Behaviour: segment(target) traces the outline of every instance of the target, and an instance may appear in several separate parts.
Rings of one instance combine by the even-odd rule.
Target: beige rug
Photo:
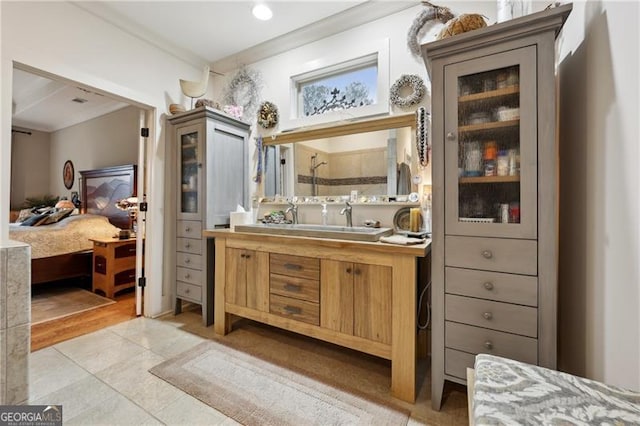
[[[32,325],[66,317],[77,313],[84,312],[112,304],[117,302],[83,289],[68,287],[50,288],[42,288],[34,289],[31,299],[31,313]]]
[[[381,367],[388,374],[388,362],[351,351],[346,352],[347,357],[361,357],[363,366],[373,377],[368,379],[351,364],[349,374],[342,374],[341,360],[330,359],[327,365],[318,362],[323,356],[323,348],[315,347],[315,354],[305,357],[305,342],[283,353],[280,349],[287,342],[270,340],[269,331],[253,326],[235,331],[219,341],[207,341],[188,351],[154,367],[149,371],[242,424],[249,425],[309,425],[313,424],[352,425],[407,425],[409,411],[378,397],[375,393],[388,382],[380,383],[378,371]],[[283,364],[277,359],[267,360],[273,354],[292,360],[291,365]],[[361,376],[351,384],[355,387],[349,388],[349,377],[354,374]],[[317,366],[316,371],[302,371],[313,364]],[[371,381],[371,387],[367,387],[362,381]],[[245,346],[238,350],[228,345]],[[372,362],[378,366],[369,371]],[[333,366],[336,371],[326,371]]]

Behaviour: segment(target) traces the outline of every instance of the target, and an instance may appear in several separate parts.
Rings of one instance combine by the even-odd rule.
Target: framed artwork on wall
[[[63,169],[63,181],[65,188],[70,189],[72,188],[74,181],[74,168],[73,164],[71,160],[67,160],[64,164]]]

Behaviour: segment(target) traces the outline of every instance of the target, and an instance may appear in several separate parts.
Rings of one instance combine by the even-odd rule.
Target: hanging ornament
[[[424,168],[428,166],[430,158],[430,147],[428,143],[428,129],[427,116],[429,115],[426,111],[424,107],[419,107],[416,111],[416,145],[419,167]]]
[[[271,128],[277,125],[279,117],[278,112],[276,105],[268,101],[264,101],[260,106],[258,112],[258,116],[257,120],[259,125],[264,128],[267,129]]]

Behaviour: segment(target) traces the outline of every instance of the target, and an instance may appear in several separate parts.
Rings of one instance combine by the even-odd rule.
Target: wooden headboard
[[[118,209],[114,204],[119,200],[133,196],[136,196],[137,180],[136,165],[123,165],[93,170],[81,171],[81,213],[95,214],[108,217],[110,222],[114,225],[122,229],[129,229],[129,218],[127,212]]]

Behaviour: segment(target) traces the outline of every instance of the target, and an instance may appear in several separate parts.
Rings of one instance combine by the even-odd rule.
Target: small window
[[[370,41],[344,49],[337,55],[329,55],[302,65],[298,70],[298,74],[294,75],[290,78],[291,98],[291,107],[289,116],[280,128],[297,127],[389,113],[388,91],[389,87],[389,46],[388,39]]]
[[[371,105],[378,102],[377,95],[377,61],[375,57],[351,67],[347,67],[332,74],[325,75],[321,77],[306,81],[299,81],[298,86],[298,116],[303,117],[324,114],[329,112]]]

